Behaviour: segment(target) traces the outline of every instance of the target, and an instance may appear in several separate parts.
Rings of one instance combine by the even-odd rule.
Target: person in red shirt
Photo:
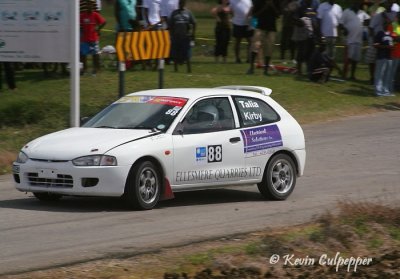
[[[391,81],[389,86],[390,90],[391,93],[395,92],[395,87],[397,71],[399,67],[400,63],[400,21],[398,17],[399,16],[397,16],[394,22],[389,27],[389,31],[391,31],[391,35],[394,41],[394,46],[391,51],[392,61],[392,68],[390,74]]]
[[[92,74],[95,76],[100,67],[99,45],[100,31],[106,24],[106,20],[97,12],[95,10],[94,2],[90,0],[85,0],[84,5],[80,7],[82,8],[80,15],[80,24],[81,36],[80,51],[81,61],[83,64],[83,69],[82,73],[85,73],[87,69],[87,55],[93,55],[93,69]]]

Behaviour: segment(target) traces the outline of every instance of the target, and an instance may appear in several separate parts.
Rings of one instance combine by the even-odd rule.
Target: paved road
[[[304,177],[298,180],[297,187],[290,198],[283,202],[263,201],[255,186],[251,186],[178,194],[175,200],[163,202],[155,210],[140,212],[125,211],[118,199],[94,198],[66,198],[52,205],[43,205],[29,194],[21,193],[13,189],[11,176],[0,176],[0,274],[12,273],[122,254],[128,255],[158,248],[218,237],[225,235],[259,230],[268,227],[297,224],[309,220],[315,215],[334,208],[337,201],[345,200],[360,201],[373,201],[383,203],[400,203],[400,112],[396,111],[352,118],[320,124],[304,126],[307,143],[308,158]]]

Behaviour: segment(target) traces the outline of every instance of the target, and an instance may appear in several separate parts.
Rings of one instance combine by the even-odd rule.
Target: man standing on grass
[[[81,57],[81,61],[83,64],[83,73],[87,72],[87,56],[92,54],[93,58],[93,66],[92,75],[95,76],[98,71],[100,67],[99,45],[100,31],[106,23],[106,21],[99,13],[95,12],[96,8],[96,2],[91,0],[85,0],[81,6],[82,10],[80,14],[81,41],[80,52]]]
[[[187,72],[190,73],[191,71],[191,65],[190,61],[191,55],[191,42],[194,42],[195,38],[196,22],[194,17],[190,10],[185,8],[186,0],[179,0],[179,8],[172,13],[169,20],[168,25],[170,29],[171,43],[171,60],[174,61],[174,67],[175,71],[178,71],[178,65],[186,62],[187,66]]]
[[[319,24],[322,37],[323,35],[326,39],[327,54],[333,59],[335,58],[335,47],[338,34],[337,28],[339,24],[340,19],[342,16],[342,8],[337,4],[335,0],[329,0],[319,5],[317,12],[317,16],[320,22]]]
[[[134,31],[138,29],[139,25],[137,21],[136,8],[136,0],[116,0],[115,3],[114,10],[115,16],[117,23],[117,31],[120,32],[130,32]]]
[[[143,6],[145,11],[145,15],[146,25],[149,30],[159,30],[162,28],[162,24],[160,11],[161,7],[161,0],[143,0]]]
[[[285,64],[285,53],[288,49],[290,53],[290,59],[292,62],[295,58],[295,44],[292,38],[293,33],[294,29],[294,24],[293,20],[294,14],[298,6],[298,0],[285,0],[282,5],[282,21],[281,38],[280,53],[280,57],[281,61]]]
[[[393,5],[394,1],[392,0],[385,0],[381,5],[382,11],[374,15],[371,19],[369,25],[369,31],[370,35],[369,46],[367,50],[366,57],[366,61],[369,66],[370,80],[371,84],[375,84],[374,78],[375,78],[376,54],[377,50],[374,45],[374,39],[377,33],[384,30],[384,26],[385,22],[389,20],[391,23],[395,20],[397,13],[390,10]]]
[[[160,13],[165,30],[166,29],[168,29],[168,21],[173,11],[179,8],[179,1],[177,0],[161,0]]]
[[[364,24],[364,22],[370,18],[361,8],[362,0],[352,0],[352,4],[351,7],[345,10],[341,18],[340,22],[344,30],[346,37],[347,58],[351,65],[351,69],[350,80],[355,80],[355,74],[357,63],[361,60]],[[347,60],[344,67],[344,78],[346,78],[347,70]]]
[[[391,53],[394,44],[393,41],[390,30],[391,21],[388,19],[386,19],[383,24],[384,28],[377,33],[374,38],[374,45],[377,50],[376,60],[375,75],[375,93],[377,97],[386,96],[395,96],[390,90],[391,86],[391,72],[393,64]]]
[[[9,89],[11,90],[15,90],[16,88],[15,76],[15,72],[13,67],[13,63],[11,62],[0,62],[0,91],[2,91],[3,75],[3,67],[4,65],[5,80]]]
[[[391,53],[392,59],[392,67],[390,75],[391,75],[390,80],[390,87],[389,85],[390,92],[394,93],[396,89],[396,78],[400,63],[400,19],[398,16],[396,19],[389,28],[390,30],[391,28],[391,35],[394,41],[394,46]]]
[[[232,0],[228,3],[230,3],[230,7],[233,15],[232,19],[233,29],[233,36],[235,39],[234,47],[235,61],[237,63],[241,63],[240,52],[240,45],[243,38],[248,42],[246,56],[246,61],[249,62],[249,56],[251,40],[254,31],[250,25],[250,20],[249,15],[252,5],[252,0]]]
[[[316,40],[319,36],[319,28],[317,18],[317,10],[313,4],[313,0],[303,0],[300,2],[298,2],[298,6],[293,14],[292,19],[294,22],[294,31],[292,35],[292,40],[296,43],[297,49],[297,55],[296,59],[297,65],[297,74],[300,75],[302,74],[302,66],[305,62],[307,66],[307,74],[310,75],[310,59],[315,47]]]
[[[280,15],[280,2],[277,0],[255,0],[253,8],[251,13],[256,22],[256,29],[252,40],[251,47],[250,67],[246,74],[254,74],[254,63],[258,53],[261,48],[263,48],[263,52],[265,56],[264,63],[264,75],[268,75],[268,70],[274,47],[277,29],[277,25],[276,22]]]

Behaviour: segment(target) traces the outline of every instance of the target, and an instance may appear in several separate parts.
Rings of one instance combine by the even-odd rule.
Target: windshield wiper
[[[155,127],[151,127],[142,125],[137,125],[139,126],[121,126],[117,127],[107,126],[99,126],[94,128],[105,128],[122,129],[136,129],[151,130],[151,132],[158,132],[162,131],[160,130]]]
[[[116,129],[116,127],[104,125],[102,126],[97,126],[93,128],[107,128]]]
[[[161,130],[155,127],[151,127],[142,125],[140,125],[133,127],[129,127],[129,129],[141,129],[152,130],[150,131],[154,133],[157,132],[161,132]]]
[[[152,130],[156,129],[158,131],[156,128],[148,126],[140,125],[136,126],[132,126],[118,127],[118,129],[139,129]]]

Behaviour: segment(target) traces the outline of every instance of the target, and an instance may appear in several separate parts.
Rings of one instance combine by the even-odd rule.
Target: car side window
[[[190,110],[187,114],[182,122],[181,128],[184,134],[192,134],[212,132],[227,130],[235,128],[234,119],[232,109],[228,98],[221,98],[214,98],[204,99],[197,102]]]
[[[260,99],[248,97],[244,97],[240,96],[241,97],[234,97],[234,100],[239,113],[240,123],[242,127],[248,127],[261,125],[275,122],[280,120],[279,115],[266,103]]]

